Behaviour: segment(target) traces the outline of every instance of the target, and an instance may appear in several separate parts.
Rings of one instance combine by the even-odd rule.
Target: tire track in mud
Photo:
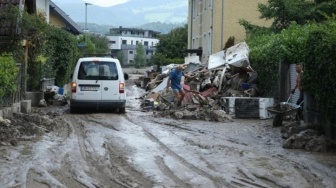
[[[116,131],[120,131],[119,129],[115,128],[115,127],[114,125],[109,123],[110,124],[107,124],[98,120],[93,119],[91,119],[95,117],[92,116],[87,115],[83,116],[85,117],[87,121],[92,122],[96,124],[100,125],[104,127],[109,128]]]
[[[312,185],[312,187],[325,187],[321,181],[322,180],[318,177],[319,176],[313,173],[313,172],[309,170],[309,167],[308,167],[304,164],[299,163],[295,161],[294,160],[284,156],[279,156],[281,157],[276,157],[280,160],[284,161],[288,161],[292,163],[293,163],[294,168],[298,171],[307,182],[309,182],[310,185]],[[327,176],[328,176],[328,173],[323,174]],[[329,177],[332,178],[334,177]]]
[[[216,187],[240,187],[263,188],[267,188],[271,186],[272,187],[279,187],[273,182],[268,180],[268,186],[264,183],[262,178],[255,177],[255,179],[253,180],[245,176],[242,176],[238,173],[237,176],[232,176],[229,181],[219,177],[216,177],[200,169],[192,164],[188,162],[183,158],[171,150],[156,137],[143,127],[142,127],[146,135],[153,141],[159,144],[165,151],[165,152],[169,154],[179,161],[185,166],[202,176],[206,177],[212,181]],[[163,167],[164,163],[159,161],[155,161],[157,162],[162,172],[167,175],[174,180],[177,184],[181,184],[181,180],[174,175],[167,166]],[[158,121],[151,120],[152,122],[157,123],[161,125],[167,125],[174,128],[186,130],[186,131],[197,132],[197,131],[191,129],[185,128],[185,129],[175,125],[168,123],[169,124],[164,124]],[[187,139],[182,139],[190,144],[204,149],[211,149],[211,146],[204,146],[199,143],[195,143],[194,141]],[[238,155],[241,155],[238,148],[231,147],[223,145],[219,145],[214,148],[225,149],[229,151],[235,150]],[[210,163],[200,156],[200,160],[207,164],[208,168],[215,172],[219,172]],[[247,146],[244,144],[238,143],[231,140],[225,140],[235,144]],[[126,117],[127,120],[136,125],[137,125],[133,120],[128,117]]]
[[[141,172],[139,172],[129,164],[126,160],[123,155],[119,154],[122,153],[117,151],[110,145],[106,145],[106,149],[107,148],[109,152],[110,160],[113,162],[111,171],[117,171],[119,175],[118,178],[123,180],[124,181],[121,181],[126,183],[128,187],[153,187],[153,182],[152,182],[145,177]],[[133,182],[134,183],[130,183],[128,182]]]
[[[152,119],[149,121],[151,121],[158,124],[163,125],[165,125],[171,127],[180,129],[188,131],[195,132],[195,130],[183,127],[177,124],[170,123],[166,122],[168,123],[159,122],[161,121],[156,121]]]
[[[146,128],[142,127],[145,134],[149,139],[156,143],[168,154],[173,157],[182,164],[194,172],[198,174],[211,180],[216,187],[234,187],[234,186],[226,181],[222,178],[218,177],[216,177],[208,173],[192,164],[187,161],[169,148],[164,144],[156,137],[147,130]],[[127,120],[132,123],[138,126],[140,126],[139,125],[135,123],[128,117],[126,117]],[[168,176],[174,180],[176,176],[172,176],[174,177]]]
[[[165,163],[163,158],[158,156],[157,156],[155,160],[155,162],[158,166],[161,171],[168,177],[172,178],[172,179],[178,186],[179,187],[187,188],[191,188],[193,187],[189,184],[182,181],[184,180],[182,180],[175,175]]]
[[[152,187],[152,182],[148,180],[140,173],[135,170],[130,166],[128,164],[123,158],[123,156],[118,154],[113,148],[110,144],[105,142],[102,146],[108,151],[106,157],[105,155],[104,160],[108,160],[108,164],[100,159],[96,158],[88,153],[86,158],[86,162],[90,164],[90,170],[96,172],[92,175],[99,180],[98,182],[108,185],[108,187],[116,187],[128,188],[137,187],[141,185],[140,187]],[[79,119],[76,117],[78,124],[81,124],[79,129],[80,135],[77,139],[83,138],[83,142],[82,140],[81,143],[85,143],[86,134],[84,130],[85,123],[83,121],[89,120],[87,121],[92,122],[98,125],[103,126],[110,129],[116,131],[120,131],[112,128],[114,126],[109,124],[108,127],[98,120],[92,119],[85,115],[85,119]],[[86,148],[85,145],[82,145],[81,148]],[[102,187],[101,185],[97,187]]]

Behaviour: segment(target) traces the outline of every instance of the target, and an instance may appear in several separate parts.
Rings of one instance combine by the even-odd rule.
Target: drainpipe
[[[213,36],[214,32],[213,34],[214,19],[213,3],[213,0],[209,0],[211,1],[211,12],[212,10],[211,17],[211,24],[212,22],[210,29],[211,37],[210,41],[211,39],[210,51],[210,55],[213,51]]]
[[[192,42],[193,34],[193,5],[194,1],[193,0],[189,0],[190,3],[191,1],[191,13],[190,17],[191,15],[190,20],[190,29],[191,27],[190,32],[190,45],[189,43],[190,47],[189,45],[190,50],[192,47],[192,44],[193,40]]]
[[[223,21],[224,17],[224,0],[222,2],[222,11],[221,15],[222,13],[221,18],[222,18],[221,21],[221,49],[223,49],[223,36],[224,24],[223,23],[224,19]]]

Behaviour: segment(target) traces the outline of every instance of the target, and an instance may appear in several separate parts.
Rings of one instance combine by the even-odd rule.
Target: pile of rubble
[[[0,116],[0,145],[12,145],[16,146],[19,141],[23,141],[35,140],[44,134],[48,132],[52,131],[59,126],[57,121],[55,118],[60,116],[60,114],[49,112],[47,114],[43,114],[40,112],[34,112],[29,114],[18,113],[14,113],[12,117],[8,119],[4,119]]]
[[[141,86],[146,89],[147,93],[142,97],[142,103],[141,107],[145,112],[154,109],[158,110],[157,114],[163,116],[170,115],[179,119],[197,119],[222,122],[231,121],[231,117],[227,114],[227,105],[223,97],[257,97],[259,94],[257,73],[251,68],[248,57],[249,51],[248,45],[244,42],[231,47],[224,51],[219,52],[210,56],[208,64],[204,65],[198,62],[193,62],[187,61],[184,65],[184,73],[192,76],[192,79],[182,79],[182,85],[185,92],[185,96],[182,102],[182,107],[177,107],[174,93],[170,90],[168,93],[166,90],[167,82],[170,71],[180,65],[174,64],[166,66],[164,70],[160,73],[155,73],[155,77],[151,78],[145,85],[143,81],[137,81],[137,85],[142,82]]]
[[[285,140],[283,144],[283,147],[289,149],[303,149],[307,151],[320,152],[335,152],[336,150],[336,141],[334,140],[327,139],[321,132],[321,130],[318,130],[317,127],[311,125],[307,125],[303,123],[297,122],[290,122],[292,123],[285,124],[282,128],[281,130],[282,136]]]

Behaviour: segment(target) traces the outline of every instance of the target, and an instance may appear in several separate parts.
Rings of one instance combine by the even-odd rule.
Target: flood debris
[[[10,145],[17,146],[19,141],[27,141],[36,139],[45,133],[52,131],[56,127],[58,122],[53,118],[59,117],[54,114],[56,113],[47,115],[40,112],[32,112],[34,113],[26,114],[18,113],[14,113],[12,118],[8,119],[4,119],[0,117],[0,145]]]
[[[40,101],[39,106],[42,107],[47,107],[48,105],[59,106],[63,106],[69,103],[67,102],[69,98],[69,97],[65,92],[64,88],[63,88],[56,86],[47,86],[44,92],[44,99]]]
[[[221,100],[224,97],[260,97],[260,92],[258,86],[258,73],[254,71],[250,65],[248,57],[249,51],[248,45],[244,42],[231,47],[226,50],[211,55],[208,63],[202,63],[195,61],[187,61],[188,57],[183,65],[183,72],[189,75],[193,78],[182,78],[181,84],[185,92],[185,95],[181,106],[178,107],[174,94],[171,89],[167,92],[166,90],[167,82],[170,72],[179,65],[175,64],[168,65],[160,72],[148,72],[141,78],[134,83],[144,89],[148,92],[141,98],[142,102],[141,107],[143,111],[150,111],[155,110],[163,116],[169,115],[178,119],[195,119],[224,122],[232,121],[232,117],[229,114],[226,108],[227,104]],[[144,80],[149,77],[151,79]],[[170,111],[168,113],[162,111]]]
[[[284,139],[283,148],[292,149],[303,149],[307,151],[318,152],[335,152],[336,150],[336,142],[327,138],[323,135],[321,130],[317,129],[316,127],[312,125],[308,125],[304,123],[296,122],[290,122],[282,127],[281,132]]]

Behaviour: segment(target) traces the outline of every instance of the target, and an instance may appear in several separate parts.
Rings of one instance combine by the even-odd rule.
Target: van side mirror
[[[124,79],[127,80],[129,79],[129,75],[126,73],[124,73]]]

